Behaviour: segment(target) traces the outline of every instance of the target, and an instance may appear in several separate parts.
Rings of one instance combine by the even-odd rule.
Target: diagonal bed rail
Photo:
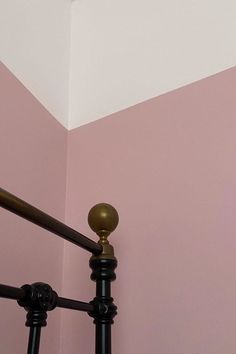
[[[0,206],[17,215],[47,230],[68,241],[73,243],[78,246],[94,254],[95,255],[99,255],[102,251],[102,246],[94,241],[83,235],[77,231],[66,225],[26,202],[12,194],[1,188],[0,189]]]

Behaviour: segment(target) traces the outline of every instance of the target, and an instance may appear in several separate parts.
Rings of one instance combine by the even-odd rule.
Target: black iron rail
[[[87,312],[89,313],[95,311],[95,305],[91,303],[87,303],[70,299],[59,297],[55,291],[47,284],[43,283],[35,283],[31,285],[26,284],[19,288],[3,284],[0,284],[0,297],[16,300],[21,307],[24,307],[27,312],[26,321],[25,325],[30,328],[27,354],[39,354],[41,328],[47,326],[47,311],[51,311],[57,307]]]
[[[23,307],[27,312],[25,325],[30,328],[27,354],[39,354],[41,328],[47,326],[47,312],[53,310],[57,307],[87,312],[94,320],[96,327],[96,354],[111,354],[111,326],[113,323],[113,319],[117,313],[117,308],[113,302],[111,295],[111,282],[116,279],[115,270],[117,263],[113,248],[109,243],[107,238],[112,231],[114,231],[118,223],[119,217],[117,212],[111,205],[104,203],[95,205],[89,212],[89,224],[92,230],[99,235],[101,244],[98,244],[73,229],[6,191],[0,188],[0,206],[53,233],[93,253],[93,255],[90,259],[90,266],[92,270],[91,279],[96,282],[96,296],[90,303],[59,297],[55,291],[46,283],[37,282],[30,285],[26,284],[19,288],[6,285],[0,283],[0,297],[4,298],[17,300],[19,306]]]
[[[78,301],[76,300],[59,297],[57,301],[57,305],[56,306],[61,308],[68,309],[83,311],[88,312],[92,312],[94,309],[94,305],[93,305],[89,303]]]
[[[93,304],[66,298],[61,297],[57,297],[57,300],[55,306],[60,308],[76,310],[80,311],[91,312],[95,309]],[[0,297],[3,298],[11,299],[20,301],[24,301],[27,297],[26,291],[22,288],[18,288],[2,284],[0,284]]]
[[[2,284],[0,284],[0,297],[3,298],[11,299],[16,300],[22,300],[24,299],[26,295],[24,290],[22,288],[18,288]]]
[[[92,253],[98,256],[102,251],[102,246],[73,229],[54,218],[50,216],[42,211],[27,203],[21,199],[1,188],[0,189],[0,206],[17,215],[61,237],[66,240],[71,242]]]

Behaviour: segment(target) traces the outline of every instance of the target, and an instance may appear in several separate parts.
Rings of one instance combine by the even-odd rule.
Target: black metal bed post
[[[27,354],[38,354],[40,345],[41,328],[47,326],[47,312],[55,309],[56,307],[81,311],[89,313],[94,311],[94,306],[92,303],[88,303],[66,298],[59,297],[55,291],[46,283],[38,282],[31,285],[27,284],[19,288],[14,287],[2,284],[0,284],[0,297],[8,299],[17,300],[18,304],[27,311],[26,321],[25,325],[30,328]]]
[[[39,327],[33,326],[35,327],[30,327],[30,332],[29,336],[28,345],[27,354],[39,354],[40,340],[41,331],[41,327]]]
[[[51,311],[57,306],[57,302],[58,298],[57,293],[47,284],[38,282],[31,285],[25,285],[21,287],[25,292],[25,298],[21,300],[18,300],[18,304],[23,307],[24,307],[27,312],[26,321],[25,325],[30,328],[28,343],[28,347],[27,354],[39,354],[41,328],[47,326],[47,311]]]
[[[104,203],[95,205],[90,211],[88,218],[89,224],[92,230],[96,232],[100,239],[98,243],[93,241],[59,221],[6,191],[0,188],[0,206],[61,237],[79,246],[92,253],[93,255],[90,259],[90,266],[92,270],[91,279],[96,282],[96,297],[89,303],[58,297],[57,293],[47,284],[43,283],[35,283],[31,285],[25,285],[20,288],[0,284],[0,297],[18,300],[19,305],[25,308],[27,312],[27,319],[26,324],[30,329],[27,354],[39,354],[41,328],[46,326],[47,312],[52,310],[56,307],[65,308],[87,312],[94,320],[96,327],[96,354],[111,354],[111,326],[114,317],[117,313],[117,309],[113,302],[111,295],[111,281],[116,279],[115,270],[117,263],[113,248],[108,242],[107,237],[114,231],[118,224],[119,218],[117,211],[111,205]]]
[[[96,296],[91,303],[94,305],[94,311],[90,312],[89,315],[94,318],[94,322],[96,326],[96,339],[95,343],[96,349],[95,354],[111,354],[112,350],[111,333],[111,326],[113,323],[113,319],[117,313],[117,308],[114,304],[111,295],[111,281],[115,280],[116,276],[114,271],[117,266],[117,261],[115,257],[113,248],[109,243],[107,239],[111,232],[115,230],[119,220],[118,213],[111,205],[103,203],[95,205],[90,211],[88,218],[89,226],[96,232],[100,239],[98,243],[102,245],[103,249],[102,253],[96,257],[95,255],[90,258],[90,266],[92,270],[91,279],[96,282]]]

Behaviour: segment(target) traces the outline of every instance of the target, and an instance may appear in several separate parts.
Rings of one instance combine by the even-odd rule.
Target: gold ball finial
[[[109,235],[109,234],[115,230],[117,226],[119,221],[119,217],[117,212],[115,208],[109,204],[105,203],[101,203],[96,205],[90,210],[90,211],[88,215],[88,222],[90,227],[100,238],[104,238],[106,239]]]
[[[109,204],[105,203],[101,203],[94,206],[90,211],[88,215],[88,222],[90,227],[99,237],[98,243],[102,245],[103,249],[101,254],[95,258],[104,259],[116,259],[114,255],[114,250],[112,246],[107,239],[111,232],[115,230],[117,226],[119,221],[119,217],[117,212],[115,208]]]

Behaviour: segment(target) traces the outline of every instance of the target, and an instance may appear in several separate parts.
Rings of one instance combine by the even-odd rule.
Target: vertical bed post
[[[47,311],[51,311],[56,307],[58,298],[57,293],[47,284],[39,282],[30,285],[26,284],[21,287],[25,291],[25,295],[22,300],[18,300],[18,304],[22,307],[24,307],[27,312],[26,321],[25,325],[30,328],[28,343],[28,347],[27,354],[39,354],[41,330],[42,327],[46,327],[47,323]]]
[[[117,211],[109,204],[102,203],[96,205],[89,211],[88,222],[92,230],[98,235],[100,239],[98,243],[102,245],[103,249],[102,253],[97,256],[93,255],[90,259],[90,266],[92,270],[91,279],[96,282],[96,296],[91,303],[94,305],[94,311],[88,314],[94,318],[94,322],[96,326],[96,354],[111,354],[111,326],[113,323],[113,319],[117,313],[117,308],[114,304],[111,295],[111,281],[115,280],[116,276],[114,271],[117,266],[117,260],[114,255],[114,250],[107,239],[110,233],[114,231],[118,224],[119,218]]]

